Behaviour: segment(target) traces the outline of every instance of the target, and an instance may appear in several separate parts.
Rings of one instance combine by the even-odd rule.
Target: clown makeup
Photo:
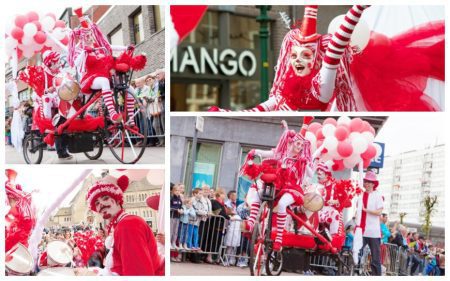
[[[302,148],[303,142],[302,140],[298,140],[291,142],[289,145],[289,154],[292,156],[294,156],[300,153]]]
[[[324,171],[320,170],[318,170],[317,173],[317,178],[319,183],[323,183],[327,181],[327,175]]]
[[[107,195],[99,197],[95,202],[95,205],[96,211],[102,215],[103,219],[109,219],[115,216],[121,209],[121,208],[113,198]]]
[[[83,32],[82,32],[80,37],[83,42],[84,45],[86,46],[90,46],[92,47],[96,41],[92,31],[91,30],[87,30]]]
[[[61,67],[61,63],[60,61],[56,61],[58,62],[51,63],[48,68],[49,68],[50,71],[55,74],[55,73],[59,73],[59,71]]]
[[[313,67],[314,55],[314,54],[313,50],[307,47],[303,46],[293,46],[291,49],[290,59],[290,63],[292,67],[294,72],[297,76],[304,77],[310,74]]]

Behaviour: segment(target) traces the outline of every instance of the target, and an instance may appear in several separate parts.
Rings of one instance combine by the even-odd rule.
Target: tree
[[[431,221],[431,217],[435,210],[435,206],[437,202],[437,198],[436,194],[434,197],[427,195],[423,200],[423,204],[425,208],[424,213],[424,224],[422,225],[422,229],[426,235],[426,239],[429,239],[432,224]]]
[[[406,212],[402,212],[400,213],[399,214],[400,220],[400,224],[403,224],[403,221],[404,217],[408,214]]]

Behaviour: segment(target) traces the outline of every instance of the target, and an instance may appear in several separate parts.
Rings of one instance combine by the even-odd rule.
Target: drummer
[[[104,219],[108,221],[107,230],[108,236],[105,241],[105,246],[110,250],[105,260],[105,267],[100,273],[100,275],[148,276],[153,275],[162,275],[164,263],[160,259],[157,250],[157,246],[155,238],[150,228],[147,224],[141,217],[126,213],[122,206],[123,204],[123,194],[128,187],[129,183],[128,179],[125,175],[117,179],[108,175],[90,187],[87,193],[86,200],[91,210],[100,214]]]

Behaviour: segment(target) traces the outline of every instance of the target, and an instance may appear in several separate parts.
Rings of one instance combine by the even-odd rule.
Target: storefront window
[[[195,31],[190,34],[188,42],[190,43],[205,44],[211,46],[219,46],[219,19],[218,12],[211,11],[207,11],[199,24],[195,30]]]
[[[195,166],[191,175],[191,153],[192,141],[188,141],[187,147],[188,151],[188,156],[186,160],[185,182],[186,191],[194,189],[196,187],[200,187],[205,184],[215,188],[216,186],[220,164],[221,157],[222,145],[215,143],[207,143],[205,142],[197,143],[196,158]]]
[[[237,80],[233,81],[230,81],[230,108],[233,110],[241,110],[249,108],[259,103],[260,101],[260,81],[258,80],[249,81],[241,80]]]
[[[219,104],[219,97],[220,87],[218,84],[182,83],[172,83],[171,86],[171,110],[176,111],[203,111],[207,110],[210,106]]]
[[[235,48],[257,49],[256,48],[258,44],[259,24],[254,17],[248,17],[230,14],[230,47]]]

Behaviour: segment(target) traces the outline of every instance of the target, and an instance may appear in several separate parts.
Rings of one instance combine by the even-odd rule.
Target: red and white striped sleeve
[[[334,69],[339,67],[340,60],[342,56],[343,56],[344,52],[350,41],[351,36],[355,27],[359,21],[362,14],[365,9],[370,6],[366,5],[354,5],[347,13],[344,19],[344,21],[337,30],[332,37],[329,43],[323,60],[323,64],[328,68]]]

